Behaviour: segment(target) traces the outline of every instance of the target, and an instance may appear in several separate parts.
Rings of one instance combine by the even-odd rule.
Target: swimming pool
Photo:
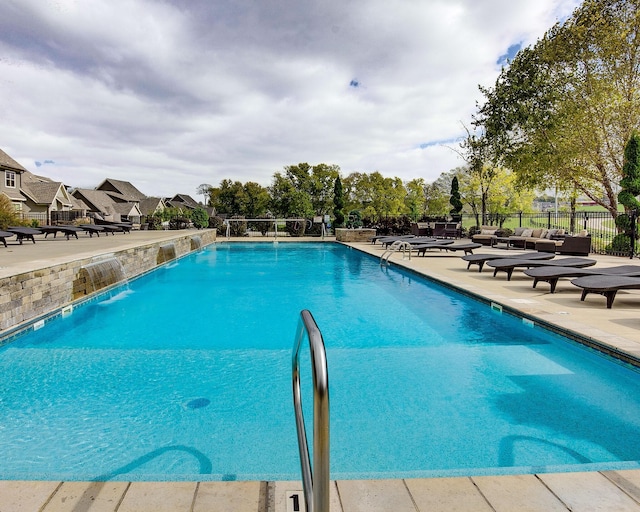
[[[516,318],[491,312],[491,308],[396,268],[382,269],[374,258],[337,244],[257,243],[238,244],[222,243],[177,261],[12,342],[0,348],[0,479],[108,480],[287,480],[300,478],[291,394],[291,351],[300,309],[312,310],[327,346],[331,399],[331,478],[383,478],[639,467],[640,373],[539,328],[529,328]],[[309,406],[310,389],[305,389],[305,407]],[[309,360],[300,364],[305,375]]]

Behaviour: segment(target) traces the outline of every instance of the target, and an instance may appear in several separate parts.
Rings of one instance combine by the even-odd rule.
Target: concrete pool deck
[[[420,479],[376,480],[343,480],[331,482],[331,512],[388,511],[400,512],[453,511],[527,511],[538,512],[561,511],[640,511],[640,470]],[[59,512],[100,511],[183,511],[217,510],[245,512],[288,512],[294,510],[294,494],[304,511],[301,482],[108,482],[0,481],[0,512],[27,511]],[[401,254],[393,254],[391,261],[477,295],[484,297],[546,323],[554,324],[640,359],[640,291],[620,292],[611,310],[606,309],[604,297],[590,295],[581,303],[579,290],[566,279],[560,281],[555,294],[550,294],[548,284],[540,283],[534,291],[531,279],[517,270],[509,283],[503,273],[494,278],[489,267],[480,274],[475,266],[469,271],[458,253],[430,251],[424,256],[402,261]],[[10,240],[7,248],[0,247],[0,277],[49,266],[57,262],[121,250],[137,245],[165,240],[184,235],[185,231],[139,231],[96,239],[80,234],[80,239],[48,238],[36,237],[37,243],[26,242],[21,246]],[[628,259],[593,255],[598,262],[595,268],[632,263]],[[350,243],[353,247],[378,257],[384,252],[380,246],[364,243]],[[509,253],[503,249],[483,248],[475,252]],[[239,241],[266,241],[262,239],[244,238]],[[301,240],[281,238],[281,242]]]

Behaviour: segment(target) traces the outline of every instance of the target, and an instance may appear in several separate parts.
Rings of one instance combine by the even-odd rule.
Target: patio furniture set
[[[563,229],[548,229],[540,228],[536,229],[516,228],[514,234],[510,236],[502,236],[499,226],[482,226],[479,233],[472,235],[472,241],[493,247],[497,247],[504,243],[507,249],[513,248],[532,249],[537,251],[578,256],[587,256],[591,251],[591,238],[586,231],[581,232],[574,236],[566,234]]]

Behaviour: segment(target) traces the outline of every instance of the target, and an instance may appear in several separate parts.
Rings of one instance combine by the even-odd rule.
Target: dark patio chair
[[[516,258],[525,259],[548,260],[552,259],[556,256],[551,253],[540,253],[536,252],[526,253],[521,252],[519,253],[512,253],[507,255],[494,253],[485,253],[466,255],[461,258],[467,262],[467,271],[471,265],[479,265],[479,272],[481,272],[485,263],[492,260]]]
[[[569,257],[567,258],[555,259],[551,261],[528,259],[507,258],[495,260],[490,260],[487,264],[494,268],[494,278],[499,271],[507,272],[507,280],[510,280],[513,272],[517,268],[527,268],[549,266],[562,266],[579,268],[592,266],[596,264],[596,260],[587,258],[575,257]]]
[[[412,247],[418,249],[418,255],[425,256],[427,250],[432,249],[436,249],[455,252],[459,250],[464,251],[465,255],[469,255],[473,254],[473,249],[481,248],[483,244],[470,242],[456,243],[452,240],[444,240],[434,243],[430,243],[420,244]]]
[[[621,266],[598,268],[571,268],[545,267],[531,268],[524,271],[524,274],[534,278],[533,289],[541,281],[550,283],[550,293],[554,293],[557,283],[560,278],[575,278],[584,276],[599,275],[622,275],[640,277],[640,265],[619,265]]]
[[[578,278],[571,281],[572,284],[582,289],[581,300],[583,302],[589,293],[596,293],[606,297],[606,308],[611,309],[614,300],[618,291],[626,289],[640,289],[640,277],[605,275],[600,275],[596,276],[587,276]]]
[[[35,243],[34,235],[42,234],[42,232],[38,229],[27,227],[23,227],[18,226],[6,228],[6,231],[15,234],[19,243],[22,244],[24,239],[30,240]]]
[[[4,247],[8,247],[7,246],[6,238],[8,238],[15,235],[13,233],[5,231],[0,231],[0,241],[3,243]]]
[[[84,231],[88,233],[91,238],[95,233],[99,238],[100,233],[105,231],[104,230],[103,226],[99,226],[91,224],[83,224],[78,226],[80,228]]]
[[[82,229],[78,227],[74,226],[54,226],[47,225],[38,227],[45,235],[45,240],[49,234],[53,234],[53,237],[56,238],[58,232],[63,233],[68,241],[71,236],[75,236],[76,239],[78,239],[78,232],[82,231]]]

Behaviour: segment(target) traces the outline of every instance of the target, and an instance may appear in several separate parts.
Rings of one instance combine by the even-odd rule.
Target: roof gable
[[[115,193],[119,195],[119,198],[123,198],[127,201],[139,201],[147,197],[133,185],[131,182],[112,179],[106,179],[95,189],[110,193]]]
[[[51,205],[57,198],[69,205],[71,205],[70,199],[61,182],[29,182],[27,183],[23,183],[22,188],[23,192],[31,198],[35,203]]]
[[[177,194],[171,198],[170,201],[172,204],[179,203],[182,205],[192,209],[199,208],[200,204],[187,194]]]
[[[28,172],[25,168],[12,158],[6,153],[0,149],[0,168],[3,168],[19,172]]]
[[[84,189],[75,189],[72,193],[73,196],[83,201],[88,206],[90,211],[99,213],[112,214],[116,212],[115,203],[106,192],[98,190]]]

